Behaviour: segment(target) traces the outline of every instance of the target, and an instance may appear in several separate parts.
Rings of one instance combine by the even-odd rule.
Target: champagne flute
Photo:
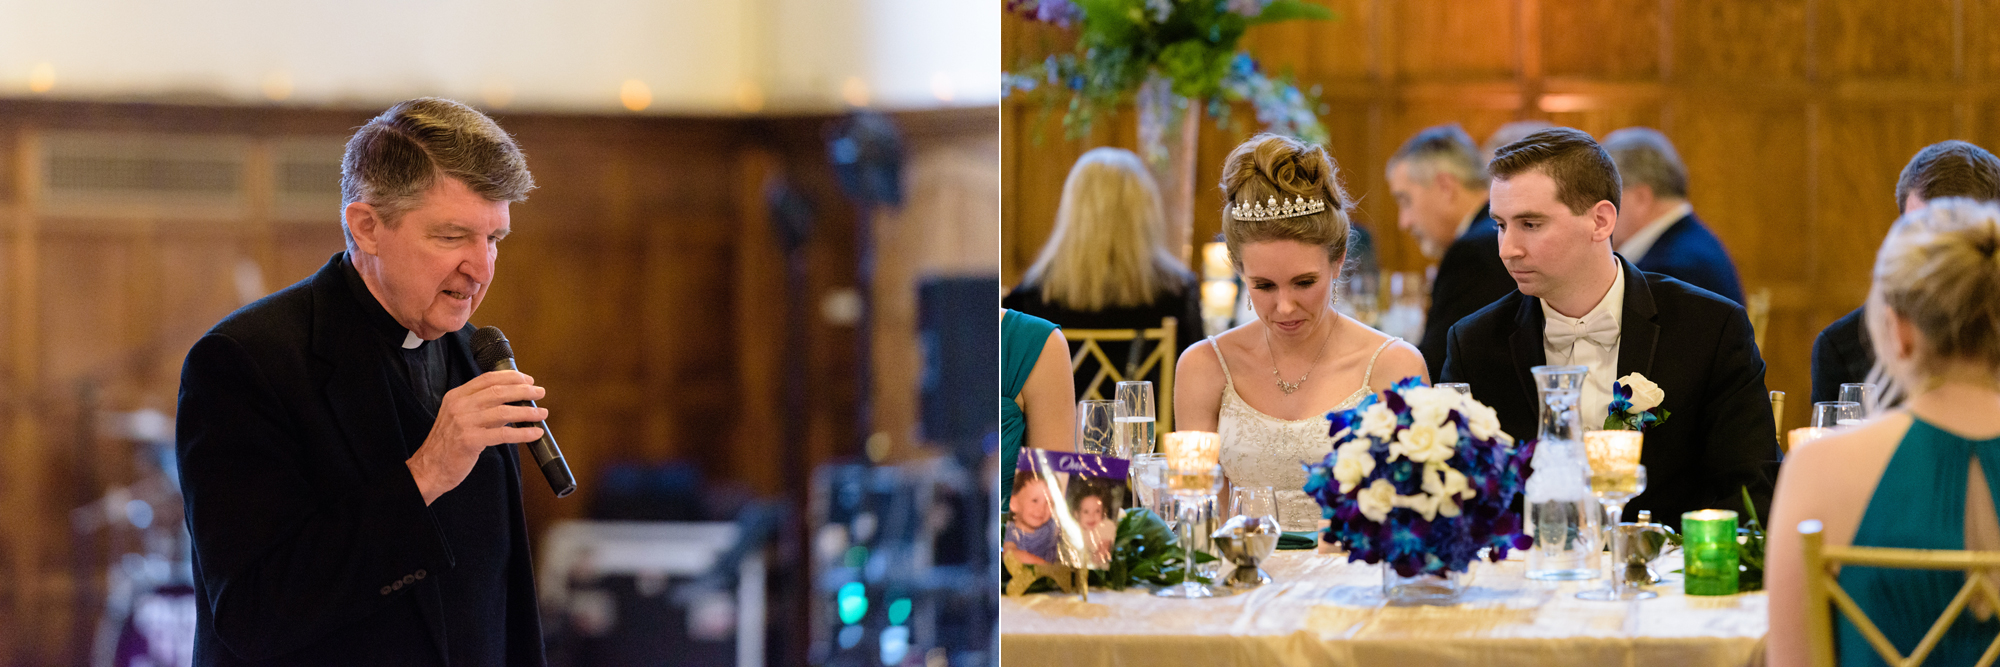
[[[1840,385],[1838,401],[1845,402],[1853,402],[1859,405],[1859,411],[1864,419],[1874,416],[1872,412],[1873,400],[1877,390],[1875,385],[1867,383],[1845,383]]]
[[[1121,381],[1116,384],[1117,409],[1114,415],[1115,437],[1121,456],[1127,458],[1155,451],[1156,402],[1154,396],[1153,384],[1149,381]]]
[[[1860,424],[1864,420],[1861,404],[1850,401],[1814,402],[1811,426],[1822,428],[1833,428]]]
[[[1075,436],[1075,451],[1086,454],[1121,456],[1116,450],[1114,432],[1116,400],[1086,400],[1078,401],[1076,412],[1077,422]]]

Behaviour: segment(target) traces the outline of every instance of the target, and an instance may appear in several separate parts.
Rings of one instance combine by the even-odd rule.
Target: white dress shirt
[[[1676,221],[1692,213],[1691,203],[1682,202],[1654,220],[1646,227],[1627,239],[1617,249],[1626,259],[1636,265],[1657,241]]]
[[[1551,365],[1579,365],[1588,367],[1579,406],[1581,426],[1586,431],[1600,429],[1608,413],[1612,384],[1616,378],[1619,347],[1622,341],[1622,313],[1625,273],[1621,264],[1610,288],[1593,309],[1580,318],[1570,318],[1556,311],[1544,300],[1540,303],[1545,317],[1544,346],[1546,362]],[[1580,338],[1562,350],[1549,341],[1549,333],[1557,331],[1585,331],[1589,324],[1602,319],[1609,319],[1613,330],[1621,332],[1607,346]]]

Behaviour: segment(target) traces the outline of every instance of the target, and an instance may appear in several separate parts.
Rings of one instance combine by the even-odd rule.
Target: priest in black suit
[[[1765,470],[1776,460],[1774,426],[1764,382],[1765,370],[1743,307],[1713,293],[1663,275],[1643,272],[1613,253],[1609,244],[1617,218],[1620,179],[1609,157],[1586,133],[1553,127],[1503,148],[1488,169],[1494,174],[1492,208],[1500,234],[1500,255],[1520,288],[1451,328],[1442,381],[1470,383],[1474,397],[1497,410],[1503,429],[1521,440],[1536,436],[1539,400],[1529,369],[1543,365],[1588,366],[1580,407],[1584,429],[1600,428],[1605,421],[1613,381],[1637,372],[1665,391],[1661,407],[1671,418],[1646,430],[1642,460],[1649,472],[1649,488],[1628,505],[1628,513],[1651,509],[1656,520],[1677,526],[1682,512],[1708,508],[1741,509],[1739,489],[1746,487],[1762,512],[1773,488]]]
[[[1734,262],[1714,232],[1697,217],[1687,197],[1687,170],[1667,136],[1648,127],[1631,127],[1608,134],[1602,145],[1617,166],[1622,186],[1618,223],[1612,239],[1615,250],[1643,271],[1667,275],[1715,293],[1742,305],[1746,301]]]
[[[1432,378],[1438,377],[1445,359],[1445,334],[1455,322],[1516,289],[1499,259],[1496,231],[1487,209],[1488,177],[1470,136],[1457,124],[1429,127],[1408,140],[1389,160],[1387,179],[1398,206],[1398,227],[1416,238],[1425,256],[1439,259],[1432,285],[1422,340],[1417,342]]]
[[[1915,155],[1900,174],[1895,193],[1899,214],[1923,208],[1927,200],[1950,197],[1963,197],[1986,201],[2000,200],[2000,160],[1985,149],[1964,141],[1950,140],[1926,146]],[[1814,342],[1811,365],[1812,386],[1811,401],[1818,402],[1838,400],[1839,386],[1844,383],[1858,383],[1868,381],[1875,359],[1863,318],[1863,308],[1857,308],[1824,329]],[[1884,387],[1891,395],[1894,388]]]
[[[480,374],[469,346],[470,318],[493,280],[498,240],[509,232],[508,208],[534,185],[518,147],[492,120],[456,102],[426,98],[398,104],[360,129],[349,143],[343,165],[345,252],[336,253],[317,274],[230,314],[194,344],[183,366],[177,427],[180,475],[193,547],[196,617],[194,656],[197,665],[545,665],[524,514],[516,443],[538,439],[541,429],[509,426],[545,419],[546,410],[509,403],[545,395],[528,377],[512,370]]]

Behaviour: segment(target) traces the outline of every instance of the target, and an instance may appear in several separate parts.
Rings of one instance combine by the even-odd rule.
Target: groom
[[[1638,510],[1652,510],[1654,521],[1678,527],[1682,512],[1704,509],[1742,510],[1739,488],[1746,487],[1764,517],[1773,487],[1763,471],[1776,459],[1774,424],[1764,380],[1765,369],[1744,309],[1730,300],[1667,276],[1641,272],[1611,251],[1622,185],[1612,160],[1589,135],[1570,128],[1550,128],[1501,148],[1491,163],[1491,212],[1499,229],[1499,255],[1519,289],[1452,326],[1440,381],[1470,383],[1475,397],[1497,410],[1504,431],[1523,441],[1537,434],[1539,400],[1529,369],[1542,365],[1581,365],[1589,368],[1579,409],[1586,431],[1603,427],[1614,379],[1641,373],[1665,392],[1660,408],[1672,417],[1645,430],[1642,460],[1650,476],[1647,490],[1628,505],[1623,520],[1636,520]]]

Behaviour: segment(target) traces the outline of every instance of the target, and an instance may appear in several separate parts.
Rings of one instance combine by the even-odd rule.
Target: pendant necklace
[[[1278,386],[1283,393],[1289,395],[1297,391],[1308,378],[1312,369],[1316,368],[1317,364],[1323,356],[1327,344],[1330,339],[1332,331],[1330,326],[1328,333],[1323,337],[1322,345],[1305,374],[1296,382],[1286,382],[1280,374],[1277,365],[1277,357],[1269,336],[1269,326],[1267,323],[1264,333],[1267,344],[1267,350],[1271,353],[1273,364],[1272,372]]]

